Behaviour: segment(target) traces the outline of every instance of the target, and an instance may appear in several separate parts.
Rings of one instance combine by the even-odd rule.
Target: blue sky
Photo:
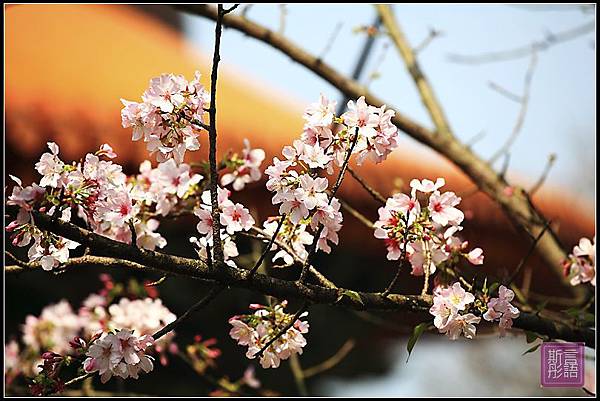
[[[474,145],[475,152],[485,157],[492,155],[510,135],[521,106],[488,87],[491,80],[516,94],[522,93],[524,77],[531,58],[477,65],[456,64],[449,61],[448,53],[474,54],[510,49],[544,38],[547,31],[555,33],[594,21],[594,15],[571,7],[546,7],[536,10],[517,6],[427,5],[394,5],[396,15],[409,41],[415,46],[427,36],[430,27],[444,32],[419,55],[420,64],[435,90],[456,135],[466,141],[483,131],[486,135]],[[527,178],[523,183],[535,181],[543,169],[549,154],[556,153],[558,157],[547,183],[566,186],[592,200],[594,195],[595,165],[595,33],[591,32],[574,40],[557,45],[539,54],[532,82],[528,113],[520,134],[512,148],[509,175]],[[321,54],[337,23],[343,24],[335,42],[323,59],[349,76],[365,37],[352,32],[354,28],[372,23],[376,13],[371,5],[288,5],[284,34],[314,54]],[[232,30],[227,30],[222,38],[222,63],[232,65],[301,103],[313,102],[321,91],[334,98],[339,97],[338,92],[326,82],[271,48]],[[370,89],[399,110],[426,125],[431,126],[414,85],[395,49],[390,45],[378,69],[381,76],[370,83]],[[214,24],[202,18],[187,16],[185,21],[190,40],[206,49],[212,47]],[[279,5],[253,5],[246,16],[278,30],[281,11]],[[365,71],[367,75],[375,69],[388,38],[379,38]]]

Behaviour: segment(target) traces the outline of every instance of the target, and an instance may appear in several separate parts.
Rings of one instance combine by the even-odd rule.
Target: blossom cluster
[[[467,252],[468,242],[460,240],[456,235],[462,228],[461,224],[464,218],[463,212],[456,207],[462,199],[450,191],[441,193],[439,189],[446,184],[444,178],[438,178],[435,182],[425,179],[421,181],[414,179],[410,182],[411,190],[410,196],[403,193],[398,193],[387,199],[385,206],[378,209],[379,218],[375,224],[374,237],[384,240],[387,250],[387,260],[409,260],[412,268],[411,275],[420,276],[426,273],[433,274],[440,265],[455,263],[460,256],[477,266],[483,263],[483,252],[479,247]]]
[[[196,72],[193,80],[188,82],[182,75],[164,74],[151,79],[149,87],[143,94],[141,103],[121,99],[124,106],[121,112],[122,124],[124,128],[133,127],[132,140],[136,141],[143,138],[147,145],[147,150],[152,154],[156,153],[157,162],[163,162],[171,158],[178,164],[182,163],[187,150],[194,151],[200,149],[200,144],[198,140],[201,130],[205,127],[204,118],[211,97],[200,82],[200,73]]]
[[[147,373],[153,369],[152,356],[146,354],[146,349],[150,346],[154,344],[154,339],[147,335],[139,337],[131,330],[124,329],[113,333],[105,333],[91,344],[86,353],[87,358],[83,364],[84,370],[88,373],[99,372],[102,383],[106,383],[112,376],[117,376],[124,379],[131,378],[138,379],[140,370]]]
[[[239,345],[248,346],[246,356],[250,359],[255,358],[266,345],[275,338],[274,342],[266,348],[260,357],[260,363],[263,368],[278,368],[281,360],[285,360],[294,354],[301,354],[307,342],[303,335],[308,332],[309,323],[300,319],[307,316],[309,312],[304,312],[294,321],[292,325],[284,334],[280,333],[293,322],[295,315],[285,313],[284,308],[288,305],[286,300],[274,306],[265,306],[251,303],[250,307],[255,312],[251,314],[234,316],[228,320],[232,327],[229,334]]]
[[[231,236],[240,231],[248,231],[253,227],[255,220],[250,214],[249,210],[239,203],[235,203],[229,199],[231,192],[224,188],[219,187],[217,199],[219,212],[219,222],[222,228],[220,235],[223,245],[223,251],[226,263],[233,267],[237,266],[230,258],[237,256],[239,253],[236,245]],[[197,231],[203,236],[199,239],[195,237],[190,238],[190,242],[196,245],[199,256],[206,262],[208,262],[208,247],[213,247],[213,221],[210,190],[202,192],[201,199],[201,204],[194,209],[194,213],[199,219],[197,226]]]
[[[125,243],[131,243],[134,229],[137,246],[152,250],[166,246],[166,241],[156,230],[160,223],[151,217],[154,213],[166,215],[177,201],[177,196],[181,197],[203,177],[189,174],[188,165],[177,166],[167,162],[152,170],[149,162],[142,163],[140,175],[134,178],[123,173],[122,167],[108,159],[117,157],[111,147],[105,144],[96,153],[88,153],[82,161],[68,164],[59,159],[59,146],[51,142],[47,144],[50,151],[43,154],[35,168],[42,176],[39,182],[25,187],[17,177],[10,176],[16,183],[6,204],[19,206],[18,217],[5,228],[12,233],[12,244],[18,246],[26,246],[33,242],[28,253],[30,262],[39,261],[45,270],[52,270],[68,259],[70,251],[80,244],[38,228],[33,223],[31,211],[47,213],[67,222],[71,221],[73,210],[94,232]],[[154,205],[156,212],[150,213],[150,205]]]
[[[434,289],[434,296],[433,305],[430,309],[430,313],[434,316],[434,325],[440,332],[445,334],[452,340],[457,340],[462,333],[466,338],[471,339],[475,337],[476,333],[476,329],[475,324],[479,323],[481,318],[473,314],[468,312],[469,307],[475,300],[475,296],[471,293],[464,290],[458,281],[449,287],[445,287],[439,286]]]
[[[595,265],[595,235],[591,241],[587,238],[581,238],[578,244],[574,247],[572,252],[564,263],[565,271],[565,275],[570,279],[570,284],[574,286],[583,283],[590,282],[594,287],[596,282]]]
[[[23,325],[21,338],[22,350],[19,342],[12,340],[4,347],[11,351],[5,355],[9,357],[9,362],[5,368],[5,374],[10,373],[10,378],[18,375],[33,376],[40,373],[40,365],[45,361],[39,356],[46,352],[50,352],[56,355],[76,357],[82,348],[88,349],[86,344],[94,344],[96,339],[107,337],[108,333],[120,332],[123,337],[126,331],[133,332],[140,338],[152,335],[166,325],[176,320],[176,316],[157,298],[153,299],[142,293],[134,294],[125,293],[120,284],[114,284],[109,277],[103,277],[104,287],[100,292],[91,294],[83,301],[80,307],[76,310],[65,300],[46,306],[39,316],[28,315]],[[166,351],[173,346],[172,340],[176,333],[172,332],[158,339],[152,350],[160,356],[161,364],[166,365]],[[122,366],[114,369],[122,378],[125,373]],[[136,367],[128,371],[134,376]],[[138,367],[148,366],[146,362]],[[104,369],[100,374],[105,374]],[[87,341],[82,339],[92,339]]]
[[[316,237],[308,232],[309,228],[318,235],[316,249],[331,252],[330,243],[337,244],[339,240],[338,235],[343,220],[338,199],[328,196],[329,179],[318,176],[318,171],[324,171],[330,175],[334,173],[334,166],[342,167],[350,155],[355,154],[357,164],[361,164],[367,159],[377,163],[383,161],[392,150],[397,147],[398,131],[391,121],[394,114],[393,110],[385,110],[385,106],[378,108],[367,105],[363,97],[347,103],[348,110],[338,118],[335,114],[336,102],[329,100],[321,94],[319,101],[308,106],[303,115],[305,123],[300,139],[295,140],[291,146],[285,146],[282,151],[283,159],[273,157],[273,162],[264,172],[269,178],[266,185],[268,190],[274,192],[272,203],[279,206],[279,212],[284,218],[282,229],[277,238],[291,245],[297,256],[304,258],[307,254],[304,247],[313,243]],[[287,265],[294,257],[281,249],[274,259],[282,257]],[[274,234],[273,222],[266,221],[263,227]]]
[[[519,317],[520,311],[510,303],[514,297],[514,292],[503,285],[500,285],[498,292],[498,298],[491,298],[487,305],[488,310],[483,316],[484,319],[491,322],[495,321],[499,321],[500,336],[505,336],[506,330],[512,327],[512,319]]]
[[[246,185],[253,182],[259,181],[262,176],[262,173],[260,167],[265,157],[265,153],[263,149],[258,148],[254,149],[250,147],[250,143],[248,139],[244,139],[244,148],[241,157],[236,154],[233,155],[226,160],[226,166],[232,171],[225,174],[221,177],[220,183],[223,187],[232,184],[232,188],[236,191],[242,191]]]

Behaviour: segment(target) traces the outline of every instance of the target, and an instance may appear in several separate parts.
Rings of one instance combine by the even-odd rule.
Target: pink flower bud
[[[16,220],[9,223],[9,224],[5,229],[6,231],[11,232],[17,227],[19,226],[19,225]]]
[[[179,352],[178,345],[175,343],[171,343],[170,345],[169,343],[168,351],[172,354],[177,354]]]

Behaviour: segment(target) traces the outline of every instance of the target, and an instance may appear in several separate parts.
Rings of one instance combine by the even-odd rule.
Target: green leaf
[[[525,331],[526,336],[526,340],[528,344],[533,342],[537,339],[541,338],[538,334],[530,331]]]
[[[549,299],[543,301],[536,306],[536,314],[540,312],[545,308],[549,301]]]
[[[408,356],[406,362],[408,362],[411,353],[417,341],[422,334],[430,327],[430,323],[428,322],[424,322],[414,327],[413,332],[413,333],[409,339],[407,345]]]
[[[539,343],[530,348],[524,352],[523,352],[522,356],[526,355],[528,353],[532,353],[536,351],[542,344],[542,342]]]
[[[364,304],[358,292],[350,290],[345,290],[339,293],[341,294],[338,296],[337,303],[341,300],[344,295],[364,305]]]
[[[500,283],[496,282],[494,282],[489,286],[488,293],[491,294],[495,292],[500,285]]]

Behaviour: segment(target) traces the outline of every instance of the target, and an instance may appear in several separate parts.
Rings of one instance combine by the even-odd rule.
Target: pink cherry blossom
[[[498,297],[490,299],[487,305],[488,310],[486,312],[483,316],[484,319],[488,321],[499,321],[500,337],[504,336],[507,328],[512,327],[512,319],[517,318],[520,314],[519,310],[510,303],[514,297],[514,292],[503,285],[501,285],[498,290]]]
[[[221,215],[220,216],[220,223],[225,226],[226,230],[230,235],[242,230],[247,231],[253,226],[255,222],[248,210],[240,204],[225,206]]]
[[[308,127],[325,127],[331,125],[335,116],[335,110],[337,102],[328,100],[323,94],[320,94],[319,101],[308,106],[305,111],[303,117]]]
[[[437,178],[435,184],[433,181],[426,179],[421,180],[415,179],[411,180],[410,185],[411,189],[411,195],[414,197],[417,191],[424,193],[429,193],[437,191],[440,188],[445,185],[445,180],[442,178]]]
[[[456,196],[453,192],[446,192],[442,194],[434,192],[429,199],[429,204],[428,208],[430,212],[431,218],[435,223],[445,226],[449,224],[456,225],[460,224],[464,218],[463,212],[453,206],[460,204],[461,198]]]
[[[244,144],[243,157],[241,160],[235,159],[233,160],[241,164],[231,173],[224,174],[221,179],[221,185],[224,186],[231,184],[234,190],[239,191],[243,189],[245,185],[260,180],[262,174],[260,170],[260,166],[265,158],[265,153],[263,149],[251,149],[249,140],[244,138]]]
[[[483,264],[484,260],[483,250],[480,248],[476,248],[472,250],[467,254],[467,260],[468,258],[469,262],[475,265],[479,265]]]

